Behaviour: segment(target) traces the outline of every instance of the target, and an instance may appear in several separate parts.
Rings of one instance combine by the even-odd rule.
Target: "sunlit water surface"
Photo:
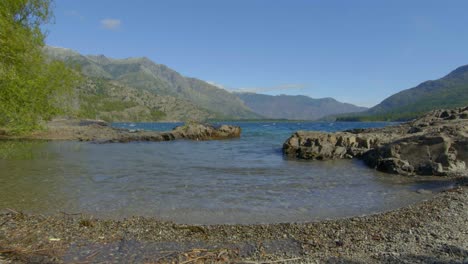
[[[83,212],[106,218],[122,218],[134,215],[152,216],[160,219],[192,224],[300,222],[373,213],[405,206],[430,197],[433,192],[449,187],[450,183],[428,178],[424,180],[384,174],[368,168],[356,160],[318,161],[298,161],[284,158],[281,152],[282,143],[296,130],[336,131],[354,128],[385,126],[389,123],[322,123],[312,122],[250,123],[233,123],[242,126],[243,132],[241,139],[214,141],[184,141],[114,144],[99,144],[76,142],[0,142],[0,208],[12,208],[29,212],[46,214],[62,212],[71,213]],[[145,123],[137,124],[121,123],[114,126],[136,129],[168,130],[178,124],[172,123]]]

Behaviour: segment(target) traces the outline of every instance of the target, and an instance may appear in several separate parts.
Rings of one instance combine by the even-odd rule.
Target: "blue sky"
[[[152,1],[144,0],[121,1],[115,0],[55,0],[55,22],[47,26],[48,36],[46,41],[48,45],[70,48],[84,54],[103,54],[110,57],[120,58],[145,56],[158,63],[164,64],[187,76],[194,77],[214,83],[229,89],[255,91],[268,94],[303,94],[315,98],[329,97],[363,106],[373,106],[391,94],[414,86],[426,80],[439,78],[460,66],[468,64],[468,0],[425,1],[413,0],[348,0],[337,1],[289,0],[183,0]]]

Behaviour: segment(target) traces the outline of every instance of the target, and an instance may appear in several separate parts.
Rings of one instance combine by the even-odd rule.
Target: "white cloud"
[[[268,87],[254,87],[240,88],[234,89],[235,91],[242,92],[248,92],[257,93],[274,91],[293,90],[298,90],[303,89],[307,86],[304,84],[285,84],[281,85]]]
[[[207,83],[222,89],[228,90],[225,86],[220,84],[213,81],[206,81]]]
[[[117,19],[113,19],[107,18],[109,19],[104,19],[100,21],[102,29],[103,28],[109,30],[116,30],[120,28],[121,24],[121,20]]]

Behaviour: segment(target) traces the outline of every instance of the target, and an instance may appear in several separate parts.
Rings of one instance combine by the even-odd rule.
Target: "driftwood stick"
[[[303,259],[301,258],[297,257],[299,258],[282,259],[277,260],[273,261],[242,261],[243,263],[256,264],[265,264],[280,263],[292,261],[299,260]]]
[[[15,214],[21,214],[21,213],[15,210],[8,208],[4,208],[7,210]]]
[[[180,263],[181,264],[185,264],[190,263],[196,261],[200,259],[204,259],[210,257],[215,256],[217,255],[211,254],[206,254],[206,255],[191,259],[192,260],[188,260]]]

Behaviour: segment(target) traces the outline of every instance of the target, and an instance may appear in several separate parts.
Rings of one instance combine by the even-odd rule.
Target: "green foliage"
[[[370,115],[362,115],[337,117],[335,121],[352,122],[364,122],[385,121],[389,122],[394,121],[400,122],[403,121],[407,121],[418,118],[419,117],[425,114],[427,112],[400,112],[396,111],[394,112],[390,112],[378,114]]]
[[[1,0],[0,5],[0,125],[14,133],[27,132],[39,128],[41,120],[47,120],[56,115],[64,112],[65,108],[67,95],[71,93],[73,87],[79,80],[77,73],[66,67],[62,62],[54,61],[47,61],[42,51],[44,44],[44,35],[40,29],[41,25],[48,22],[51,17],[50,0]]]
[[[109,122],[122,121],[142,122],[147,121],[156,121],[164,119],[167,114],[157,109],[146,106],[142,102],[138,103],[132,99],[122,100],[122,97],[128,97],[132,95],[131,93],[125,93],[125,88],[115,86],[108,81],[96,78],[98,79],[88,79],[88,82],[85,86],[78,89],[80,106],[78,112],[78,117],[83,118],[98,119],[102,119]],[[112,95],[112,91],[113,91],[120,95]],[[143,95],[138,95],[137,98],[138,98]]]
[[[167,115],[163,112],[155,109],[152,109],[150,113],[151,119],[152,120],[157,121],[162,119]]]
[[[78,112],[78,117],[95,119],[99,111],[98,106],[99,101],[103,98],[103,96],[91,95],[81,95],[79,96],[80,104],[80,108]]]
[[[128,101],[123,101],[113,100],[102,94],[98,94],[96,95],[90,95],[84,96],[84,95],[80,97],[81,106],[79,114],[80,117],[92,118],[96,118],[96,115],[101,112],[123,111],[124,110],[138,105],[134,102]]]
[[[130,108],[136,106],[137,104],[133,102],[123,101],[103,101],[101,107],[102,111],[110,112],[113,111],[122,111],[128,108]]]

